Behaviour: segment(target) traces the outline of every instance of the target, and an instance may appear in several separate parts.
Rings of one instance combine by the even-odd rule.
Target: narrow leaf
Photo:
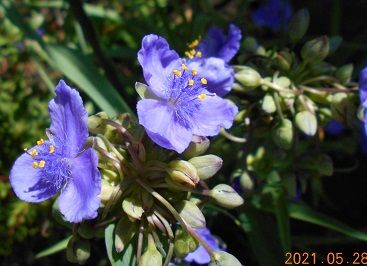
[[[72,236],[70,236],[46,249],[36,254],[35,258],[37,259],[51,255],[61,251],[65,249],[66,249],[68,243]]]

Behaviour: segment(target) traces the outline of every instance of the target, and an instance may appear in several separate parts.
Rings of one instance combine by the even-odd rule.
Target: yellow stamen
[[[33,149],[30,154],[31,154],[31,155],[33,158],[38,155],[38,154],[37,150]]]
[[[33,161],[32,166],[34,169],[38,168],[38,162],[34,162]]]
[[[55,148],[52,144],[51,146],[50,144],[49,151],[50,154],[55,152]]]
[[[41,168],[44,168],[45,166],[45,162],[46,161],[42,160],[40,161],[38,166]]]
[[[41,145],[44,144],[44,141],[41,137],[41,139],[37,141],[37,145]]]
[[[205,85],[207,84],[207,80],[205,78],[201,78],[201,83]]]
[[[192,59],[193,58],[193,54],[192,56],[191,53],[188,51],[186,51],[185,54],[188,58]]]
[[[204,100],[206,98],[206,94],[202,93],[204,94],[201,94],[197,96],[199,100]]]
[[[199,39],[196,39],[189,44],[188,45],[189,48],[196,48],[194,47],[198,46],[199,42]]]
[[[182,62],[181,66],[183,70],[187,70],[187,66],[183,63]]]
[[[173,69],[173,74],[177,76],[181,76],[181,71],[180,71],[176,69],[174,71]]]
[[[192,86],[194,85],[194,80],[190,79],[189,81],[189,85]]]
[[[190,55],[193,56],[196,54],[196,50],[194,49],[193,49],[189,51]]]
[[[192,75],[194,75],[194,76],[198,74],[197,70],[193,69],[192,70]]]
[[[201,56],[202,58],[202,52],[198,51],[196,54],[196,57],[200,58]]]

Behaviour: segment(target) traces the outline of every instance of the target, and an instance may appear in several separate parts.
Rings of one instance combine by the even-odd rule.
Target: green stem
[[[261,85],[263,85],[273,89],[279,92],[281,92],[295,94],[298,93],[294,91],[289,89],[284,88],[276,84],[271,82],[264,79],[261,80]]]

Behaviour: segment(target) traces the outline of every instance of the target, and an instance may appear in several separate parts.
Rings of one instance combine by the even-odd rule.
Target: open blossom
[[[193,262],[199,264],[206,264],[210,263],[211,259],[209,254],[202,245],[199,245],[197,249],[193,252],[189,253],[184,259],[186,262],[193,263]],[[218,241],[214,238],[209,229],[205,228],[201,228],[203,229],[195,229],[197,233],[201,236],[210,247],[215,251],[221,250]]]
[[[222,96],[226,94],[231,90],[234,80],[234,73],[232,68],[227,64],[235,55],[238,51],[240,46],[240,41],[242,37],[240,29],[234,25],[230,24],[227,36],[222,29],[215,27],[210,28],[205,37],[201,40],[198,39],[193,41],[189,46],[190,50],[186,51],[185,54],[188,58],[187,65],[191,68],[197,69],[203,75],[207,78],[208,82],[207,90]]]
[[[252,16],[253,23],[259,26],[264,26],[269,28],[273,31],[277,31],[285,27],[290,19],[292,15],[293,11],[292,7],[287,1],[283,0],[267,0],[267,2],[255,10]]]
[[[162,37],[155,35],[146,35],[142,41],[142,47],[138,54],[138,59],[143,69],[144,77],[148,85],[148,89],[153,97],[149,99],[143,99],[138,102],[137,109],[140,124],[144,126],[149,137],[156,143],[165,148],[174,150],[181,154],[188,147],[193,135],[204,136],[212,136],[217,135],[222,127],[227,128],[232,126],[233,120],[238,111],[237,107],[232,103],[223,99],[208,89],[210,82],[205,75],[198,70],[185,64],[185,60],[181,59],[177,53],[169,48],[167,41]],[[220,70],[217,75],[221,74]]]
[[[51,125],[47,132],[49,140],[39,140],[35,146],[29,149],[16,160],[10,174],[10,181],[15,194],[21,199],[28,202],[40,202],[48,199],[60,191],[58,200],[59,208],[67,221],[76,223],[86,219],[92,219],[96,217],[100,202],[99,196],[101,185],[101,179],[99,171],[97,167],[98,163],[98,157],[94,149],[84,147],[88,136],[87,119],[87,113],[84,108],[82,100],[78,92],[66,85],[64,81],[60,81],[56,88],[56,97],[49,104],[49,111],[51,119]]]

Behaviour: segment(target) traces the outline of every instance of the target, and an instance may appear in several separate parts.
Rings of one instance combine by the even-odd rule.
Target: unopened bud
[[[102,134],[105,132],[106,128],[105,120],[109,118],[108,117],[107,113],[103,112],[99,112],[101,113],[98,113],[89,117],[88,118],[88,126],[89,132],[91,132],[93,134]]]
[[[329,41],[327,36],[322,36],[320,37],[309,41],[302,47],[301,51],[301,55],[304,60],[310,62],[317,62],[321,61],[326,58],[329,52]]]
[[[189,162],[188,161],[180,160],[174,160],[169,163],[168,166],[166,170],[168,174],[169,179],[175,184],[179,186],[182,186],[190,188],[194,188],[195,186],[199,181],[200,180],[198,176],[196,168]]]
[[[211,189],[208,195],[212,198],[221,206],[229,209],[237,207],[243,204],[244,202],[243,198],[230,186],[225,184],[220,184]]]
[[[265,113],[270,114],[275,112],[276,110],[276,105],[274,100],[271,94],[266,94],[263,99],[261,104],[261,108]]]
[[[139,261],[139,266],[149,266],[154,265],[161,266],[162,264],[162,256],[160,252],[157,249],[155,245],[151,235],[149,233],[148,238],[148,246],[146,251],[144,252]]]
[[[88,259],[90,256],[90,244],[88,240],[82,239],[78,237],[72,237],[69,241],[67,246],[66,253],[67,260],[72,263],[77,263],[81,265],[85,263]]]
[[[297,114],[295,118],[295,121],[298,128],[305,134],[309,136],[313,136],[316,134],[317,128],[317,120],[315,114],[312,113],[306,110],[298,113]]]
[[[332,96],[331,105],[332,118],[340,122],[345,122],[346,120],[346,116],[349,103],[348,95],[345,93],[337,93]]]
[[[258,46],[257,40],[253,37],[245,37],[243,41],[243,45],[242,45],[245,52],[251,53],[255,53],[259,45]]]
[[[142,203],[137,194],[134,194],[133,196],[125,198],[122,203],[122,207],[126,214],[130,216],[131,218],[140,220],[144,212],[144,210],[142,206]]]
[[[221,158],[215,155],[205,155],[203,156],[195,157],[189,160],[190,163],[196,168],[197,172],[198,175],[201,180],[205,180],[215,175],[219,170],[222,167],[223,161]]]
[[[245,171],[241,174],[239,182],[241,187],[245,192],[252,191],[254,187],[254,182],[253,180],[247,171]]]
[[[192,138],[192,140],[187,149],[184,151],[183,156],[186,158],[190,158],[201,155],[202,154],[206,152],[210,145],[210,142],[208,138],[194,135]]]
[[[249,67],[245,66],[243,66],[240,71],[235,74],[235,79],[242,85],[247,88],[254,88],[260,85],[261,81],[261,77],[259,73],[253,69]]]
[[[242,266],[242,265],[238,259],[234,256],[224,251],[215,251],[214,253],[215,261],[213,261],[208,265],[211,266]]]
[[[184,200],[177,205],[176,208],[178,212],[182,218],[186,222],[192,227],[195,228],[204,228],[206,227],[206,223],[205,218],[198,206],[194,204],[194,203],[190,201]]]
[[[293,126],[291,121],[287,119],[283,119],[273,128],[272,133],[272,138],[275,144],[281,148],[288,150],[291,148],[293,141]]]
[[[289,53],[285,51],[282,51],[278,53],[275,59],[277,63],[277,64],[282,70],[287,71],[289,70],[292,64],[293,60],[292,55]]]
[[[309,26],[309,13],[307,9],[302,9],[298,11],[297,11],[292,18],[289,25],[289,36],[292,43],[296,43],[303,38]]]
[[[101,203],[104,207],[111,198],[113,194],[115,187],[110,184],[110,183],[103,179],[102,178],[101,185],[101,192],[99,196],[101,200]]]
[[[186,232],[181,229],[177,229],[176,232],[174,242],[174,252],[177,258],[184,258],[188,253],[192,252],[198,247],[198,243]]]
[[[124,250],[124,249],[128,244],[138,230],[138,224],[134,222],[131,222],[127,216],[123,216],[118,222],[115,229],[115,235],[114,246],[117,253],[119,253]]]
[[[336,72],[336,78],[343,84],[348,83],[351,79],[351,77],[353,73],[353,64],[348,64],[339,68]]]

